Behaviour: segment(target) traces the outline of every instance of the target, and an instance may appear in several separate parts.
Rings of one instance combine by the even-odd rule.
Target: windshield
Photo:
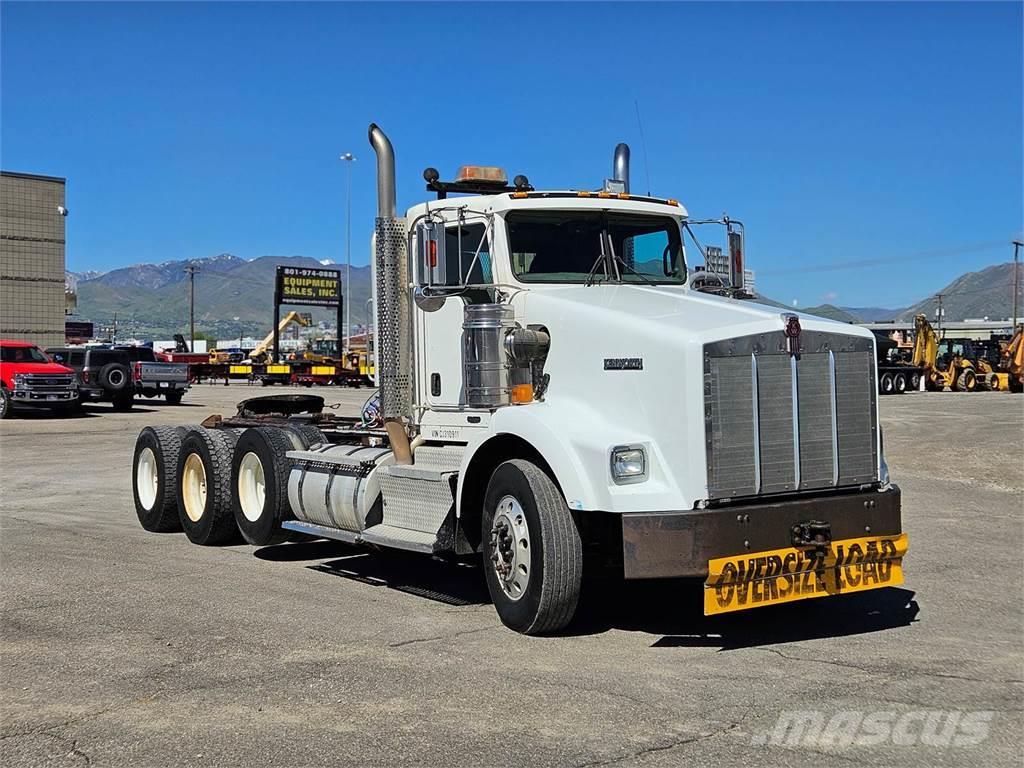
[[[673,217],[600,211],[515,211],[506,216],[513,271],[518,280],[529,283],[580,283],[616,281],[636,283],[683,284],[686,278],[680,223]]]
[[[5,346],[0,348],[0,361],[11,363],[47,363],[52,362],[37,347],[31,346]]]

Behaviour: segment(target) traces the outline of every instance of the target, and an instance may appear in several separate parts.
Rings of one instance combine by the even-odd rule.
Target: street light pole
[[[357,160],[352,153],[344,153],[339,157],[346,165],[346,270],[344,292],[345,325],[347,329],[349,339],[351,336],[351,174],[352,164]],[[342,345],[342,329],[338,328],[338,352],[339,358],[344,351]]]
[[[1024,246],[1024,242],[1017,240],[1013,240],[1014,250],[1013,290],[1013,328],[1016,330],[1018,314],[1019,275],[1019,249]]]
[[[184,271],[189,275],[190,287],[189,293],[190,315],[190,352],[195,352],[195,334],[194,311],[194,282],[195,274],[201,270],[198,266],[191,264],[186,266]]]

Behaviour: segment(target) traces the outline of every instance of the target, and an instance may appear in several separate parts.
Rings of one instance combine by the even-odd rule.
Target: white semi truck
[[[234,417],[211,417],[202,426],[144,429],[137,442],[133,470],[136,511],[148,530],[184,529],[192,541],[209,545],[243,537],[253,545],[279,544],[296,533],[446,557],[481,557],[489,591],[502,622],[516,631],[533,634],[558,631],[574,618],[585,567],[615,568],[625,579],[703,578],[705,613],[711,614],[900,584],[907,541],[901,525],[900,491],[888,478],[878,418],[874,337],[870,331],[739,300],[727,290],[701,291],[691,285],[684,243],[689,215],[677,201],[629,193],[627,147],[616,148],[613,177],[601,190],[537,191],[520,175],[509,185],[501,169],[463,166],[454,182],[443,182],[432,168],[423,173],[434,198],[397,215],[393,145],[373,124],[368,135],[377,156],[378,207],[373,258],[378,400],[357,420],[325,415],[320,398],[282,396],[246,401]],[[734,286],[742,286],[742,232],[727,220]]]

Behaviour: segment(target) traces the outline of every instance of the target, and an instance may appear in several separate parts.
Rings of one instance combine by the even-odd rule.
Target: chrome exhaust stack
[[[628,194],[630,190],[629,176],[630,150],[628,145],[624,143],[619,143],[615,149],[613,163],[613,174],[612,179],[623,183],[624,187],[623,191]]]
[[[369,126],[369,141],[377,156],[377,183],[378,213],[375,224],[375,262],[377,301],[376,314],[376,339],[380,369],[378,373],[382,414],[396,464],[412,464],[412,456],[405,420],[410,416],[412,395],[411,316],[407,246],[405,220],[396,216],[395,158],[392,144],[376,123]]]

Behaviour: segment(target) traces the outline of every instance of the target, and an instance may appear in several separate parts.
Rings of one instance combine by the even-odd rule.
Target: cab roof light
[[[511,197],[519,199],[528,197],[528,193],[524,191],[517,191],[511,193]]]
[[[577,192],[577,196],[580,197],[591,197],[592,193],[591,192],[586,190],[582,190]]]
[[[499,167],[464,165],[459,168],[456,177],[456,182],[483,182],[506,185],[507,183],[507,175],[504,169]]]
[[[671,198],[669,198],[665,200],[665,204],[672,206],[678,207],[680,203],[676,200]]]

